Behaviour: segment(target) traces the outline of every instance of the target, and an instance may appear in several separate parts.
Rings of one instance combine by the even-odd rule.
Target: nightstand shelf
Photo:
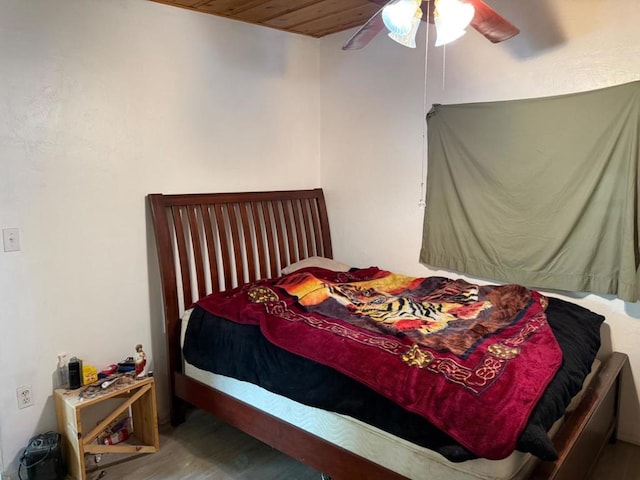
[[[95,387],[72,390],[59,389],[55,391],[56,409],[59,430],[63,437],[63,450],[70,476],[78,480],[86,480],[86,469],[85,454],[99,455],[107,453],[124,454],[156,453],[159,449],[159,440],[157,420],[157,411],[154,378],[146,378],[139,380],[123,375],[116,384],[104,390]],[[121,416],[124,412],[129,412],[133,426],[133,435],[126,442],[110,445],[98,443],[98,439],[112,422]],[[86,419],[94,411],[98,412],[106,410],[106,415],[102,412],[101,419],[92,428]]]

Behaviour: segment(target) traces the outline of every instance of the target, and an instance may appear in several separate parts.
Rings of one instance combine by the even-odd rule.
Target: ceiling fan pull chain
[[[427,19],[426,24],[425,41],[425,45],[423,89],[423,117],[422,140],[421,176],[421,181],[420,196],[418,205],[421,209],[425,207],[426,187],[427,157],[428,154],[427,127],[426,117],[429,111],[428,102],[428,62],[430,14],[431,12],[431,8],[426,8],[426,15]]]
[[[442,91],[445,91],[445,81],[446,61],[446,45],[443,45],[442,67]]]

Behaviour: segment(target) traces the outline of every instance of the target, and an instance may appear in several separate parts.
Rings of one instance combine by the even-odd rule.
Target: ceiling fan
[[[442,45],[454,40],[463,34],[467,25],[471,26],[493,43],[498,43],[506,40],[518,34],[520,30],[504,18],[482,0],[389,0],[343,45],[342,50],[351,50],[360,49],[367,45],[376,35],[386,27],[389,31],[389,37],[402,44],[409,47],[415,47],[415,37],[420,21],[428,19],[435,23],[437,34],[436,46]],[[384,2],[375,1],[380,4]]]

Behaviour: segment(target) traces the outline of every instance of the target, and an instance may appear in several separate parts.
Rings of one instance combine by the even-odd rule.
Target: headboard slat
[[[253,216],[249,215],[248,210],[251,211],[251,205],[249,202],[248,204],[239,206],[241,222],[242,222],[243,245],[246,255],[247,276],[243,278],[242,283],[253,281],[255,281],[257,276],[256,269],[256,254],[253,233],[254,229],[253,220]]]
[[[265,244],[264,244],[266,232],[264,228],[264,224],[260,215],[260,210],[261,204],[258,202],[251,202],[250,207],[252,215],[254,228],[256,246],[257,250],[257,274],[259,278],[265,278],[267,275],[267,260],[265,252]]]
[[[229,229],[227,225],[227,214],[226,216],[227,205],[221,204],[215,204],[215,208],[213,212],[215,222],[218,227],[220,242],[220,257],[218,264],[222,266],[224,284],[221,288],[221,290],[230,288],[232,281],[232,272],[230,260],[231,258],[230,248],[228,235]]]
[[[293,222],[292,215],[292,210],[293,206],[291,201],[285,201],[282,206],[283,206],[284,223],[285,223],[288,252],[287,263],[292,263],[298,260],[295,249],[295,244],[294,235],[295,235]]]
[[[184,308],[192,302],[191,281],[189,267],[189,256],[187,252],[186,241],[186,237],[188,233],[183,224],[182,215],[183,208],[179,207],[174,207],[172,210],[173,223],[175,231],[175,238],[179,263],[181,280],[183,304]]]
[[[214,235],[213,225],[214,227],[215,223],[211,216],[211,211],[208,205],[200,205],[200,210],[203,221],[208,259],[211,288],[212,291],[219,291],[220,287],[218,275],[218,269],[216,245],[216,240],[218,232],[217,227]]]
[[[271,210],[268,203],[264,202],[260,202],[265,229],[266,239],[266,248],[269,253],[269,268],[270,276],[275,276],[277,271],[277,259],[276,252],[277,246],[275,241],[273,223],[272,224]]]
[[[310,205],[311,209],[311,214],[313,219],[314,237],[316,248],[316,255],[323,256],[328,256],[325,252],[325,246],[322,238],[321,219],[320,214],[318,210],[318,206],[315,202]]]
[[[273,202],[272,211],[275,221],[275,239],[277,246],[279,257],[276,263],[282,266],[288,264],[285,248],[286,242],[285,238],[287,234],[287,230],[283,220],[283,205],[281,201]]]
[[[244,275],[243,272],[243,259],[242,250],[240,242],[242,222],[238,222],[239,210],[239,206],[235,203],[228,206],[227,212],[228,216],[230,232],[231,251],[233,252],[233,265],[234,283],[225,288],[234,287],[243,284]]]
[[[321,202],[318,198],[314,203],[314,209],[317,220],[316,233],[316,237],[320,246],[318,248],[318,255],[328,258],[333,258],[332,247],[330,235],[326,234],[329,232],[329,222],[325,202],[323,197]]]
[[[302,203],[299,199],[291,203],[292,204],[294,223],[296,232],[297,250],[298,252],[296,260],[303,258],[308,257],[308,247],[306,244],[305,225],[304,220],[302,214]]]
[[[307,247],[306,251],[308,256],[312,256],[316,254],[317,250],[317,247],[314,242],[314,224],[310,214],[310,200],[306,199],[301,201],[302,220],[305,227],[304,231],[306,235],[305,239]]]
[[[200,227],[202,223],[198,218],[196,206],[189,206],[187,209],[187,215],[191,237],[193,261],[195,272],[195,279],[196,283],[195,288],[198,293],[198,299],[206,295],[206,288],[204,270],[205,263],[201,257],[204,253],[201,241],[201,232]]]

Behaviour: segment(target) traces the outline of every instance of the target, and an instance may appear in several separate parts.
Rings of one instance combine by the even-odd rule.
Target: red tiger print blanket
[[[545,317],[546,297],[518,285],[483,286],[441,277],[414,278],[373,268],[344,273],[310,267],[276,279],[259,281],[204,298],[197,303],[211,313],[236,322],[260,325],[261,331],[272,343],[291,352],[329,366],[362,382],[405,408],[426,418],[476,455],[491,459],[504,458],[512,452],[533,408],[562,362],[562,354]]]

